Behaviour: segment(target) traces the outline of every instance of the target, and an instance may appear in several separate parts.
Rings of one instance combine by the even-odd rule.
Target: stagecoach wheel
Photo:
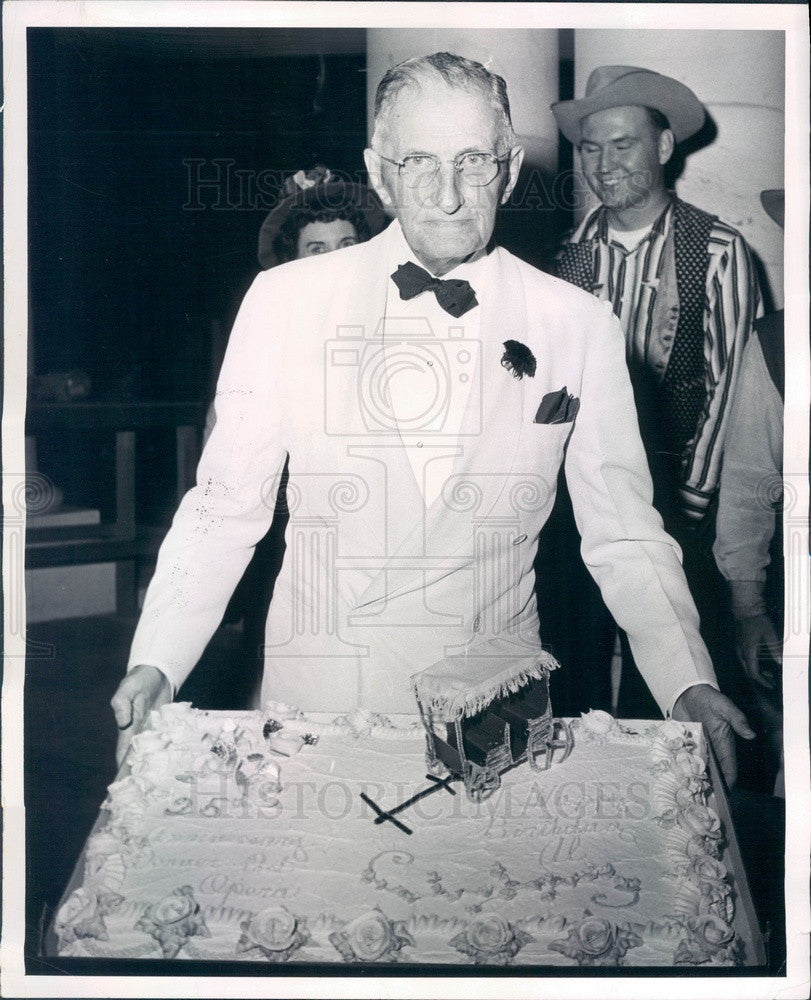
[[[500,787],[501,779],[498,773],[486,768],[478,768],[471,770],[465,780],[467,794],[471,801],[478,803],[488,798]]]
[[[574,742],[570,726],[564,719],[553,719],[548,734],[543,740],[539,740],[540,745],[535,745],[528,752],[528,757],[531,767],[537,770],[548,770],[552,765],[561,763],[567,759],[573,748]]]
[[[566,760],[572,751],[574,743],[573,737],[569,723],[562,719],[553,719],[552,739],[550,745],[550,749],[559,749],[564,750],[557,762],[560,763]],[[557,731],[559,726],[562,732],[559,736]]]

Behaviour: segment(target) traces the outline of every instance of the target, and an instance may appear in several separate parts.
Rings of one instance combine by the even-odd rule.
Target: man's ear
[[[394,208],[394,200],[387,187],[383,177],[383,164],[381,159],[377,152],[370,148],[366,148],[363,154],[370,181],[375,191],[385,206],[389,208]]]
[[[665,165],[672,157],[675,147],[675,138],[673,132],[669,129],[663,129],[659,136],[658,143],[658,157],[661,165]]]
[[[500,200],[500,204],[505,204],[516,185],[525,154],[525,150],[520,146],[514,146],[510,151],[510,158],[508,162],[508,177]]]

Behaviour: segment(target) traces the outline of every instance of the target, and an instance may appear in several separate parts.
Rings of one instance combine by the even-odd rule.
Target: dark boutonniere
[[[536,360],[530,349],[526,345],[514,340],[508,340],[504,342],[505,351],[501,359],[501,365],[513,374],[515,378],[522,379],[525,374],[533,378],[536,371]]]

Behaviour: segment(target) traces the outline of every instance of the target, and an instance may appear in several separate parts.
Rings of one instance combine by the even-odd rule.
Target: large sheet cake
[[[60,956],[232,960],[272,963],[433,963],[487,966],[708,966],[748,964],[757,960],[725,846],[726,831],[713,805],[700,729],[673,722],[619,722],[595,711],[571,723],[575,746],[569,758],[541,772],[521,764],[502,775],[501,786],[486,800],[474,803],[457,780],[395,815],[400,825],[375,819],[427,786],[424,733],[418,721],[357,714],[329,719],[300,713],[279,704],[254,713],[206,713],[175,703],[153,714],[151,729],[135,738],[124,774],[111,786],[102,817],[87,845],[81,868],[56,915],[54,927]]]

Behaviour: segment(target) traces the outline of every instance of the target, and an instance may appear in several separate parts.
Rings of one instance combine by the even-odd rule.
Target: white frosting
[[[523,765],[506,772],[494,796],[478,804],[468,799],[460,782],[435,792],[396,815],[412,832],[410,836],[388,823],[375,823],[376,813],[361,792],[384,811],[427,787],[424,732],[418,720],[355,712],[342,717],[308,716],[278,702],[258,712],[199,713],[187,705],[168,705],[152,715],[152,731],[133,742],[131,773],[109,786],[109,824],[88,843],[84,885],[61,908],[57,926],[63,955],[200,958],[273,962],[437,962],[479,965],[729,965],[741,961],[742,944],[734,923],[734,892],[723,856],[723,833],[717,814],[707,805],[708,781],[699,738],[681,723],[618,723],[604,712],[591,712],[572,723],[574,750],[566,761],[542,772]]]

